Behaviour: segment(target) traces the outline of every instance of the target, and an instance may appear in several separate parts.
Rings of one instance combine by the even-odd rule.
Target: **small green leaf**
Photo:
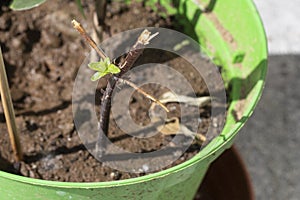
[[[11,9],[14,10],[24,10],[36,7],[45,2],[47,0],[13,0],[10,6]]]
[[[120,72],[121,71],[116,65],[112,64],[111,63],[109,58],[105,58],[104,60],[102,59],[98,62],[93,62],[88,64],[88,67],[91,69],[96,71],[96,72],[91,78],[92,81],[95,81],[108,74],[113,73],[111,74],[116,74]]]
[[[110,64],[107,69],[107,72],[114,74],[116,74],[120,73],[121,69],[120,71],[120,68],[113,64]]]
[[[96,72],[91,78],[91,81],[96,81],[107,74],[107,73]]]
[[[102,61],[98,62],[93,62],[88,64],[88,67],[93,70],[101,72],[105,72],[107,69],[107,65]]]
[[[108,65],[112,64],[111,63],[109,58],[108,57],[104,59],[103,62]],[[101,60],[102,60],[102,59],[101,58]]]

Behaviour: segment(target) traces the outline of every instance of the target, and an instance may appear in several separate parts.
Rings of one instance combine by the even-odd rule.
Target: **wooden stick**
[[[15,115],[11,97],[8,84],[3,58],[1,48],[0,49],[0,88],[3,107],[5,116],[11,144],[14,155],[14,157],[16,161],[20,161],[23,159],[23,155],[17,128],[15,119]]]
[[[157,99],[140,88],[132,82],[128,81],[128,80],[116,77],[115,78],[122,83],[124,83],[135,89],[135,90],[143,95],[147,98],[151,100],[157,104],[161,107],[167,112],[169,112],[169,109],[162,103]]]

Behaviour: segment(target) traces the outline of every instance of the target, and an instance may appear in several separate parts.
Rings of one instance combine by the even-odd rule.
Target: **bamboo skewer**
[[[19,137],[18,130],[16,124],[15,115],[11,97],[8,84],[3,58],[1,48],[0,46],[0,84],[1,98],[5,116],[6,120],[6,122],[9,134],[10,142],[12,146],[13,151],[15,160],[17,161],[21,161],[23,159],[23,155]]]

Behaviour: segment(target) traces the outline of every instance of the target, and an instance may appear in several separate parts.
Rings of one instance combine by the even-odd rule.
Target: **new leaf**
[[[105,58],[107,59],[101,59],[101,61],[97,62],[93,62],[89,64],[88,63],[89,68],[95,71],[97,72],[91,77],[92,82],[93,81],[95,81],[108,74],[118,74],[120,71],[120,69],[115,65],[110,62],[109,58]]]
[[[47,0],[13,0],[10,6],[11,9],[16,10],[24,10],[36,7],[37,6],[38,6],[46,1]]]

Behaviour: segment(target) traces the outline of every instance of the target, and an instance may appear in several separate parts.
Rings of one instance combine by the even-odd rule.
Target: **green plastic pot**
[[[186,33],[198,40],[200,44],[208,50],[208,54],[213,58],[215,63],[223,67],[222,75],[226,86],[231,88],[230,103],[226,123],[221,135],[217,137],[193,158],[177,166],[155,173],[141,177],[118,181],[90,183],[79,183],[48,181],[23,177],[3,172],[0,172],[0,199],[21,199],[25,200],[42,199],[60,200],[65,199],[105,199],[109,200],[118,199],[140,199],[147,200],[160,199],[192,199],[196,192],[210,164],[225,150],[231,146],[238,132],[252,113],[262,93],[267,67],[267,48],[266,39],[262,23],[255,7],[250,0],[237,1],[233,0],[214,0],[208,1],[192,0],[159,0],[170,14],[175,14],[178,22],[183,25]],[[154,6],[158,0],[146,1],[150,6]],[[204,12],[205,8],[212,12]],[[171,3],[177,8],[170,7]]]

